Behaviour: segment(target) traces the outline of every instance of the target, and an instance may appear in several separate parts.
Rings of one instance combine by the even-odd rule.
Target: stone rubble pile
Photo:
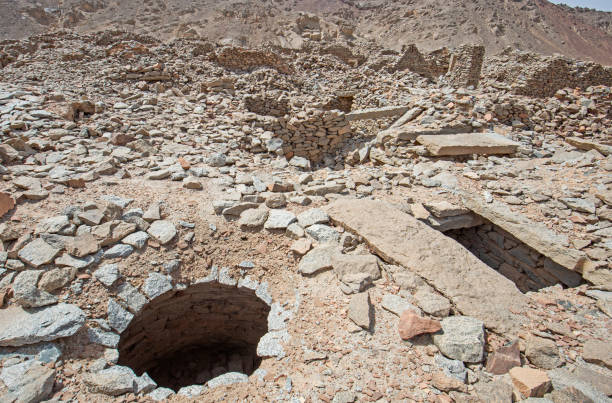
[[[401,52],[359,45],[345,26],[334,42],[319,42],[326,32],[312,15],[304,14],[291,29],[307,40],[304,49],[250,49],[185,38],[166,43],[145,36],[112,31],[84,35],[62,32],[0,43],[0,119],[0,396],[10,402],[67,401],[120,399],[134,401],[195,399],[351,402],[358,401],[543,401],[609,401],[611,391],[612,229],[612,98],[606,66],[512,52],[492,57],[476,45],[423,53],[409,45]],[[183,339],[162,338],[163,312],[183,313],[174,325],[184,333],[224,331],[241,322],[240,293],[252,293],[270,310],[248,365],[223,352],[201,369],[185,364],[172,375],[172,380],[197,379],[179,387],[160,386],[159,378],[126,362],[126,335],[134,335],[148,351],[177,347]],[[176,300],[207,284],[231,288],[234,298],[224,296],[216,312],[211,301],[181,305]],[[197,328],[194,310],[200,315],[218,313],[209,328]],[[138,319],[159,302],[149,321]]]

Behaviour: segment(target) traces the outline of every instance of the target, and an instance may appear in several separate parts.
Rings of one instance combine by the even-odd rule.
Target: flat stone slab
[[[0,346],[19,346],[57,339],[70,336],[77,332],[85,323],[85,315],[81,309],[74,305],[61,303],[53,306],[35,309],[25,310],[19,307],[10,307],[6,309],[0,310]]]
[[[404,114],[411,109],[409,106],[389,106],[391,107],[372,108],[354,111],[346,114],[346,118],[350,121],[370,119],[376,119],[386,117],[391,117]]]
[[[465,133],[469,133],[471,127],[464,124],[449,126],[438,127],[436,126],[424,126],[417,123],[402,124],[404,125],[393,126],[387,129],[381,131],[377,134],[376,143],[379,144],[396,144],[407,141],[414,141],[417,137],[427,135],[443,135]]]
[[[479,154],[487,155],[492,154],[512,154],[516,152],[520,143],[514,141],[495,133],[459,133],[461,134],[439,135],[422,135],[417,137],[416,141],[426,147],[430,154],[434,156],[449,156]]]
[[[400,265],[423,277],[438,290],[451,300],[461,313],[482,320],[488,328],[501,333],[517,334],[523,319],[519,313],[525,309],[526,299],[513,282],[489,267],[454,240],[431,228],[413,217],[382,201],[345,199],[332,202],[326,209],[333,222],[363,237],[378,255],[389,263]]]
[[[553,232],[543,224],[535,222],[522,215],[511,210],[507,205],[497,201],[488,204],[480,197],[463,193],[462,198],[463,204],[473,212],[497,225],[521,241],[558,264],[571,271],[582,272],[589,261],[583,252],[563,246],[569,243],[567,237]]]

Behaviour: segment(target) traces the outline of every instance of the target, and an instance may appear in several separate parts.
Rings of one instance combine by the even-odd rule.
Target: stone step
[[[516,334],[519,330],[522,319],[520,315],[526,305],[526,297],[519,291],[514,283],[485,264],[457,242],[387,203],[381,201],[367,200],[342,199],[334,202],[327,207],[327,211],[333,222],[363,237],[366,241],[381,258],[390,263],[402,266],[421,276],[449,299],[462,314],[483,320],[488,328],[500,333]]]
[[[431,155],[436,156],[450,156],[480,154],[484,155],[497,154],[514,154],[521,144],[495,133],[459,133],[461,134],[443,135],[422,135],[417,137],[416,141],[425,146]]]

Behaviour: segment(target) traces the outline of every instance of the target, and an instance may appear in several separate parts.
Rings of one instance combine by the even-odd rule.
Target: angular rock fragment
[[[258,208],[254,209],[249,209],[245,210],[240,214],[240,218],[238,221],[238,223],[243,230],[248,229],[254,229],[262,227],[268,218],[269,211],[265,209]]]
[[[45,400],[51,396],[55,379],[55,370],[38,361],[31,362],[25,361],[23,366],[19,364],[8,368],[4,368],[0,377],[9,390],[9,396],[2,396],[10,402],[14,398],[18,403],[37,403]],[[13,372],[14,368],[18,371],[10,375],[5,372]]]
[[[365,292],[356,294],[351,298],[348,309],[348,317],[358,326],[366,330],[370,330],[372,325],[373,315],[373,308],[370,301],[369,293]]]
[[[207,386],[212,389],[216,387],[221,386],[229,385],[237,383],[244,383],[248,382],[248,377],[246,374],[235,372],[228,372],[212,379],[207,382]]]
[[[98,241],[95,236],[89,233],[84,233],[76,236],[66,243],[66,249],[68,253],[74,256],[79,257],[83,257],[97,252],[100,248]]]
[[[332,269],[332,257],[337,253],[339,253],[339,249],[334,246],[321,246],[313,249],[305,255],[302,258],[298,266],[298,272],[304,275],[312,275],[324,270]]]
[[[54,304],[58,301],[57,297],[43,290],[37,288],[38,279],[42,273],[41,271],[33,270],[27,270],[21,272],[16,276],[12,286],[14,295],[15,301],[25,308],[32,308],[41,307]]]
[[[297,218],[298,224],[304,228],[308,227],[315,224],[325,224],[329,222],[329,217],[327,213],[322,210],[318,208],[312,208],[298,215]]]
[[[134,391],[136,383],[136,376],[130,368],[122,366],[113,366],[113,367],[100,371],[94,374],[86,374],[83,378],[83,380],[93,393],[100,393],[111,396],[117,396]]]
[[[496,154],[511,154],[515,153],[520,144],[498,134],[492,133],[460,133],[462,134],[439,135],[421,135],[416,138],[417,142],[425,146],[432,156],[449,156],[479,154],[487,155]]]
[[[110,298],[108,301],[108,306],[107,310],[108,318],[108,322],[111,327],[119,333],[122,333],[129,325],[134,316],[134,315],[126,310],[118,303],[114,299]]]
[[[390,294],[384,294],[381,303],[382,307],[400,317],[405,310],[410,310],[418,314],[421,313],[420,309],[408,302],[408,300],[398,295]]]
[[[152,299],[172,289],[172,285],[167,277],[161,274],[157,273],[150,273],[145,282],[142,289],[149,298]]]
[[[545,371],[524,367],[515,367],[509,371],[513,384],[519,391],[523,397],[541,397],[551,389],[551,382]]]
[[[168,243],[176,236],[177,232],[176,228],[172,222],[164,220],[159,220],[153,222],[147,231],[152,237],[163,245]]]
[[[422,317],[412,310],[405,310],[401,315],[398,329],[400,336],[403,340],[409,340],[419,335],[425,334],[436,333],[441,329],[441,325],[439,321],[425,318]]]
[[[450,312],[451,306],[450,302],[444,297],[438,294],[424,290],[421,290],[414,294],[414,297],[418,306],[427,314],[439,317],[444,317],[448,316]]]
[[[264,228],[270,230],[285,229],[292,223],[296,221],[296,216],[291,212],[284,210],[271,209],[269,213],[267,220],[264,225]]]
[[[602,341],[596,340],[589,340],[584,344],[583,353],[583,357],[585,361],[589,362],[606,367],[612,370],[612,347],[609,342]]]
[[[561,357],[560,359],[558,348],[554,341],[536,336],[531,336],[527,341],[525,355],[531,364],[537,367],[545,369],[552,369],[558,367],[562,362]]]
[[[364,273],[370,276],[372,280],[378,280],[381,276],[378,258],[373,255],[358,255],[340,254],[338,253],[331,256],[331,263],[337,276],[341,279],[348,274]]]
[[[27,311],[21,308],[13,306],[0,311],[0,346],[19,346],[57,339],[70,336],[77,332],[85,324],[85,314],[77,306],[63,303],[52,306],[34,309]]]
[[[488,356],[486,367],[487,371],[495,375],[501,375],[506,373],[511,369],[515,367],[521,366],[520,351],[518,342],[515,341],[509,345],[500,347],[494,352]]]
[[[483,321],[474,318],[463,316],[454,316],[443,319],[441,323],[443,332],[433,336],[434,343],[446,357],[470,363],[477,363],[482,361],[484,353],[485,339]]]
[[[149,238],[149,236],[146,232],[142,231],[138,231],[129,235],[122,239],[122,243],[129,245],[137,249],[140,249],[144,247],[146,243]]]
[[[60,250],[48,244],[41,239],[37,238],[19,250],[18,255],[19,258],[26,263],[36,268],[42,265],[50,263],[57,255],[60,251]]]
[[[119,268],[117,264],[107,264],[102,266],[94,272],[93,276],[107,287],[110,287],[119,279],[120,275]]]

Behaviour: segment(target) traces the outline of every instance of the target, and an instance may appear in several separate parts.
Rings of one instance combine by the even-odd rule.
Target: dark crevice
[[[534,291],[560,283],[567,287],[575,287],[582,283],[581,275],[556,263],[491,222],[484,219],[485,224],[473,227],[450,230],[443,233],[460,243],[483,262],[514,282],[521,292]]]

